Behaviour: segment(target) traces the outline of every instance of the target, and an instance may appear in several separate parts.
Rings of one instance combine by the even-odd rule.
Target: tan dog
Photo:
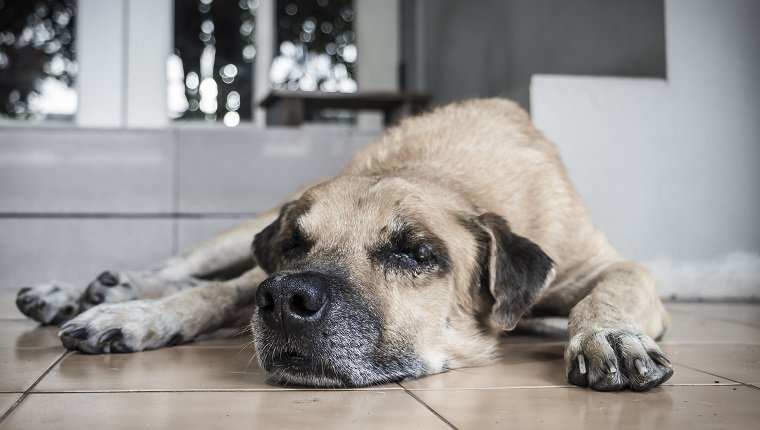
[[[104,272],[80,297],[75,288],[58,284],[23,289],[17,301],[23,312],[46,323],[66,320],[82,310],[89,309],[62,325],[60,336],[66,347],[93,353],[152,349],[192,339],[198,334],[250,319],[250,304],[256,304],[250,324],[259,361],[275,380],[315,386],[359,386],[422,376],[465,366],[481,365],[493,359],[501,332],[512,330],[525,315],[568,315],[570,341],[566,349],[567,375],[571,383],[600,390],[646,389],[666,381],[673,373],[670,363],[652,339],[663,335],[670,321],[659,299],[655,282],[645,269],[621,257],[593,225],[562,164],[556,148],[531,125],[528,115],[512,102],[494,99],[453,104],[405,121],[358,153],[339,176],[296,194],[279,209],[208,242],[185,256],[171,259],[155,269],[137,273]],[[255,263],[249,257],[250,241],[254,236]],[[208,281],[222,277],[232,278],[223,282]]]

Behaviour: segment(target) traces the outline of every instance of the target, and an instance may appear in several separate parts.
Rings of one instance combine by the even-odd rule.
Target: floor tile
[[[0,347],[0,387],[0,391],[23,391],[27,389],[64,353],[62,347],[56,348],[24,348]]]
[[[59,329],[55,326],[41,326],[37,323],[31,320],[0,320],[0,347],[33,348],[38,348],[61,347],[61,343],[57,335]]]
[[[57,365],[35,389],[35,391],[75,391],[188,390],[283,390],[282,386],[274,385],[268,382],[253,356],[253,350],[249,348],[182,346],[130,354],[88,355],[78,353],[69,355]],[[387,386],[373,387],[373,389],[401,389],[395,384]]]
[[[17,308],[15,302],[17,294],[18,288],[7,285],[0,285],[0,319],[27,319]]]
[[[401,382],[406,389],[481,389],[531,387],[570,387],[565,377],[565,367],[563,355],[564,344],[531,344],[529,345],[511,345],[504,348],[504,356],[496,363],[489,366],[459,369],[455,369],[445,373],[429,376],[421,379]],[[700,385],[735,384],[735,382],[681,366],[676,365],[674,376],[665,384],[670,385]]]
[[[645,393],[622,392],[618,393],[601,393],[586,389],[570,388],[439,391],[414,391],[415,395],[459,429],[559,429],[585,429],[604,428],[627,429],[658,428],[668,429],[699,428],[755,428],[760,415],[757,405],[760,401],[760,390],[742,386],[730,386],[710,387],[699,386],[695,387],[667,387],[657,388]]]
[[[353,429],[421,428],[426,429],[448,428],[444,423],[417,401],[403,391],[280,391],[276,392],[226,392],[136,393],[33,394],[23,402],[3,424],[3,429],[49,428],[78,430],[91,428],[130,429],[145,427],[168,428],[269,428],[302,430],[306,428]]]
[[[0,415],[4,414],[18,399],[23,393],[0,393]]]
[[[716,319],[731,322],[760,327],[760,303],[679,303],[666,303],[666,307],[672,312],[677,313],[685,313],[698,316],[709,319]]]
[[[760,345],[721,345],[664,345],[663,348],[673,362],[694,368],[704,372],[708,372],[728,379],[751,384],[760,383]]]
[[[661,341],[668,343],[721,343],[725,344],[742,343],[760,343],[760,328],[742,324],[714,319],[692,314],[677,312],[671,312],[672,326]]]

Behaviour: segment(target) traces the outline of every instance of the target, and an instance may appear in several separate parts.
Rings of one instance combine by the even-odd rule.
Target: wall
[[[665,45],[662,0],[574,0],[570,1],[540,0],[483,0],[475,2],[465,2],[458,0],[411,0],[405,7],[405,13],[415,15],[414,20],[405,19],[404,56],[407,64],[406,83],[409,88],[430,91],[436,104],[478,96],[506,96],[528,107],[530,77],[536,73],[665,77]]]
[[[534,76],[531,93],[532,116],[537,125],[559,145],[574,181],[588,203],[596,221],[626,255],[648,263],[663,283],[663,295],[685,298],[760,298],[760,103],[760,14],[760,3],[753,0],[667,0],[665,7],[668,80],[549,76]]]
[[[116,130],[43,127],[0,127],[0,289],[16,289],[22,286],[56,279],[76,283],[89,282],[104,269],[139,269],[187,249],[202,240],[277,204],[290,192],[308,181],[336,173],[356,150],[373,138],[374,134],[344,128],[308,127],[297,129],[258,129],[249,125],[234,128],[188,126],[161,130]]]

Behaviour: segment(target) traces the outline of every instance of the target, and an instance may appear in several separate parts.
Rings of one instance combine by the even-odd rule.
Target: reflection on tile
[[[671,312],[672,328],[664,335],[663,342],[670,343],[760,343],[760,327],[753,327],[747,325],[707,318],[685,313]]]
[[[57,336],[58,328],[54,326],[41,326],[37,323],[31,320],[6,320],[0,322],[0,347],[33,348],[43,348],[60,347],[61,343]]]
[[[183,346],[131,354],[91,355],[71,354],[58,364],[35,389],[35,391],[107,391],[140,390],[278,390],[283,388],[267,382],[264,374],[253,357],[253,351],[250,347],[244,348]],[[374,389],[401,389],[396,384]]]
[[[283,201],[288,194],[312,181],[338,173],[356,149],[351,135],[345,130],[310,130],[308,134],[298,130],[276,130],[237,129],[233,130],[180,130],[178,144],[179,212],[258,212],[266,210]]]
[[[409,389],[484,388],[507,387],[544,386],[568,386],[565,376],[563,354],[563,345],[559,344],[548,345],[542,344],[505,346],[502,358],[495,364],[489,366],[455,369],[445,373],[431,376],[417,380],[401,382],[404,387]]]
[[[756,327],[760,327],[760,303],[679,303],[666,303],[667,310],[677,313],[685,313],[698,316],[707,319],[715,319],[748,325]]]
[[[22,393],[0,393],[0,415],[6,412],[20,397]]]
[[[570,387],[565,376],[565,365],[563,356],[564,344],[524,344],[522,345],[509,345],[504,347],[504,355],[497,363],[487,366],[452,370],[448,372],[416,380],[400,382],[406,389],[481,389],[527,387]],[[675,366],[675,374],[665,385],[698,385],[735,384],[734,382],[681,366]]]
[[[664,345],[663,349],[674,362],[739,382],[754,384],[760,382],[760,345],[703,345]]]
[[[70,355],[58,364],[35,389],[35,391],[79,391],[122,390],[248,389],[270,389],[275,388],[266,382],[263,374],[254,360],[249,363],[253,353],[250,349],[230,348],[207,348],[176,347],[130,354],[90,355],[76,353]]]
[[[415,391],[415,395],[459,429],[541,429],[648,428],[682,429],[687,428],[754,428],[758,418],[756,405],[760,402],[760,391],[742,386],[733,387],[729,386],[711,387],[698,386],[694,387],[666,387],[654,389],[645,393],[624,392],[616,393],[603,393],[577,388],[518,389],[494,390],[430,391]]]
[[[0,247],[0,285],[5,289],[15,290],[23,286],[57,280],[84,286],[105,269],[139,269],[155,263],[172,255],[172,221],[167,219],[67,219],[63,218],[45,219],[15,219],[0,219],[0,235],[4,243]]]
[[[381,429],[396,428],[447,429],[446,425],[417,401],[402,391],[309,391],[242,392],[120,393],[42,394],[33,394],[19,406],[3,425],[9,429],[48,428],[77,430],[106,427],[110,429],[159,428],[273,428],[301,430],[307,428],[352,429]]]
[[[0,391],[23,391],[27,389],[64,353],[62,347],[50,348],[24,348],[0,347],[0,380]]]
[[[230,217],[232,218],[196,219],[180,219],[177,221],[178,241],[178,247],[179,253],[183,253],[199,245],[203,242],[219,234],[228,229],[233,228],[249,220],[243,217]]]
[[[0,212],[43,212],[48,213],[77,212],[172,212],[173,150],[172,131],[82,130],[64,130],[23,128],[3,130],[3,137],[0,141]]]

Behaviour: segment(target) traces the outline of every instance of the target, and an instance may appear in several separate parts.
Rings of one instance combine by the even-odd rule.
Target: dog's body
[[[673,368],[651,338],[662,336],[670,321],[658,297],[655,283],[646,270],[622,258],[592,223],[561,162],[557,149],[531,125],[527,114],[510,101],[480,100],[451,105],[403,122],[357,154],[340,176],[294,194],[285,205],[154,269],[136,273],[104,273],[82,293],[70,286],[50,285],[23,289],[17,301],[22,312],[45,323],[64,321],[60,336],[66,347],[92,353],[147,350],[189,340],[200,334],[228,325],[250,323],[259,361],[273,377],[295,383],[323,386],[357,386],[426,375],[458,367],[485,364],[493,358],[501,332],[513,329],[523,315],[568,315],[570,341],[566,350],[568,381],[601,390],[646,389],[670,378]],[[255,236],[254,259],[250,258],[251,239]]]

